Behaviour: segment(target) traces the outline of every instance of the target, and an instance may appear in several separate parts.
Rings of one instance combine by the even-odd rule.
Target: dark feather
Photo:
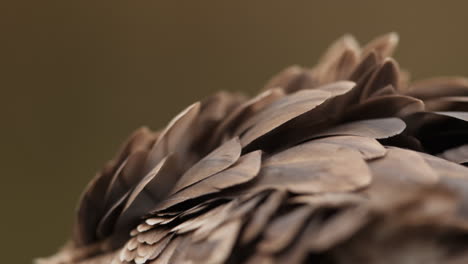
[[[375,39],[361,48],[353,36],[347,35],[334,42],[313,69],[293,65],[269,80],[262,93],[248,100],[243,96],[222,91],[188,107],[178,115],[158,134],[146,128],[139,129],[125,142],[114,159],[106,164],[86,188],[79,203],[73,237],[55,256],[36,261],[41,264],[205,263],[209,264],[228,263],[270,264],[275,263],[374,263],[378,264],[403,263],[438,263],[459,264],[468,262],[468,96],[468,81],[464,78],[435,78],[410,84],[408,72],[400,68],[392,55],[399,39],[394,32]]]

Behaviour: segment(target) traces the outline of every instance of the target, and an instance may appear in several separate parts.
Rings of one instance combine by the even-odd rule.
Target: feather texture
[[[468,263],[468,109],[468,80],[460,77],[434,78],[410,83],[408,73],[391,57],[398,42],[398,34],[390,33],[376,39],[361,47],[352,36],[346,35],[333,43],[315,67],[310,69],[298,66],[289,67],[270,80],[260,94],[249,100],[240,95],[222,92],[189,106],[178,115],[159,133],[143,127],[132,134],[115,157],[91,181],[80,199],[72,238],[56,255],[36,261],[42,264],[57,264],[148,263],[153,264],[184,263],[378,263]]]

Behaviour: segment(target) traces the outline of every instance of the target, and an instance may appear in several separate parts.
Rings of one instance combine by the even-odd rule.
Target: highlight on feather
[[[407,72],[391,57],[398,43],[398,34],[388,33],[361,47],[351,35],[344,36],[331,45],[314,68],[292,66],[270,79],[260,94],[250,99],[240,95],[223,92],[191,105],[179,114],[159,133],[142,127],[133,133],[118,153],[91,181],[81,196],[71,239],[55,256],[36,260],[40,264],[163,263],[381,263],[468,263],[468,79],[461,77],[438,77],[411,83]]]

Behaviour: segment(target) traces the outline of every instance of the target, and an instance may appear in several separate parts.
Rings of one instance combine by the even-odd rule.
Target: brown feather
[[[142,128],[133,133],[110,162],[93,178],[80,199],[72,239],[54,256],[36,261],[41,264],[92,264],[247,263],[254,264],[291,263],[374,263],[379,264],[402,263],[466,263],[468,246],[468,78],[434,78],[410,84],[409,74],[391,57],[399,39],[394,32],[375,39],[362,47],[348,34],[333,43],[314,68],[291,66],[269,80],[262,93],[249,100],[242,95],[222,91],[188,107],[174,118],[161,133]]]

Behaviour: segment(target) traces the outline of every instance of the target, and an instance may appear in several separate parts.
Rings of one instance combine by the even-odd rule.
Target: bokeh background
[[[401,38],[401,45],[396,57],[403,66],[412,72],[415,79],[438,75],[468,75],[468,1],[221,1],[146,1],[57,1],[15,0],[0,3],[0,155],[1,187],[0,198],[1,218],[0,223],[1,263],[30,263],[32,258],[53,253],[70,233],[75,205],[81,191],[100,166],[111,157],[122,141],[132,130],[144,124],[157,130],[185,106],[218,90],[241,91],[252,95],[273,74],[292,64],[311,66],[330,42],[345,33],[353,33],[362,43],[384,32],[397,31]]]

